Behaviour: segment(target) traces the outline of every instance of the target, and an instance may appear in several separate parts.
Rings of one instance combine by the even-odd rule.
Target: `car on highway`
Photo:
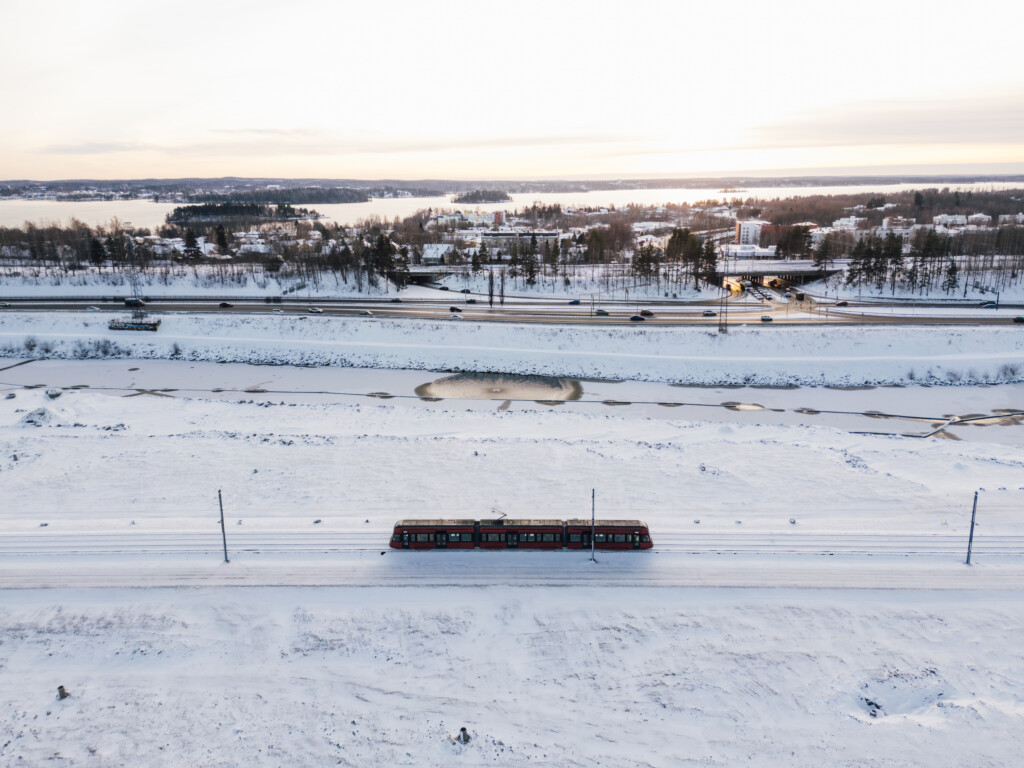
[[[1017,316],[1013,318],[1013,322],[1016,323],[1024,323],[1024,316]]]
[[[581,301],[577,299],[573,299],[568,302],[568,304],[572,306],[576,306],[580,305]]]
[[[761,322],[773,322],[773,318],[771,316],[767,315],[762,315],[760,319],[761,319]]]
[[[124,299],[124,305],[128,307],[141,307],[145,306],[145,302],[139,298],[130,297]]]
[[[609,315],[608,311],[601,309],[596,309],[594,313],[596,317],[597,316],[609,316]]]
[[[997,309],[997,303],[989,301],[987,302],[982,302],[980,305],[981,308],[988,309]]]
[[[477,299],[473,298],[468,298],[466,301],[467,304],[475,304],[477,303]]]
[[[640,315],[634,315],[629,318],[630,321],[637,322],[641,322],[645,321],[645,317],[644,317]]]
[[[711,310],[706,310],[701,314],[705,317],[715,317],[717,313],[715,311]]]
[[[462,308],[455,306],[450,306],[449,308],[449,312],[454,313],[462,312]]]
[[[233,308],[234,305],[232,303],[224,301],[225,302],[220,302],[219,307],[222,308]]]
[[[373,316],[373,312],[369,310],[365,309],[360,309],[357,313],[361,316]]]
[[[644,317],[653,317],[654,315],[652,311],[646,309],[642,310],[641,310],[639,314]]]
[[[283,314],[283,310],[278,308],[279,309],[275,309],[271,310],[273,314],[274,313],[279,314]]]
[[[468,294],[471,293],[471,290],[467,288],[465,288],[460,290],[460,292],[464,294]]]
[[[308,307],[308,312],[316,314],[321,314],[324,310],[318,307]]]
[[[9,308],[10,306],[11,305],[7,302],[0,302],[0,308]]]
[[[402,301],[401,299],[396,297],[397,298],[393,298],[389,301],[392,303],[401,303]]]
[[[463,320],[463,316],[456,314],[454,314],[450,316],[450,320]]]
[[[843,301],[838,301],[835,306],[838,307],[845,307],[849,306],[849,305],[848,301],[842,300]]]
[[[805,298],[805,294],[801,292],[797,292],[795,295],[796,300],[799,301],[803,301]]]
[[[450,290],[448,286],[439,286],[439,288],[438,289],[442,291],[448,291]]]
[[[100,307],[90,305],[86,307],[87,312],[88,311],[100,311]]]
[[[784,295],[785,298],[791,298],[792,296],[792,294],[790,292],[786,292]]]

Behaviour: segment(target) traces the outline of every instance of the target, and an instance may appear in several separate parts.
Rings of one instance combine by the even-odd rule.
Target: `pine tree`
[[[199,259],[204,255],[199,247],[197,238],[192,228],[186,230],[184,241],[185,246],[183,255],[187,259]]]

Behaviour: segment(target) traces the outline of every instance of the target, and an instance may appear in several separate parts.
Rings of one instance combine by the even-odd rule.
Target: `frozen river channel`
[[[558,408],[642,418],[761,424],[801,424],[832,427],[849,431],[923,436],[934,433],[930,439],[979,440],[1009,444],[1024,443],[1024,384],[938,387],[921,386],[833,388],[698,387],[646,382],[594,380],[519,375],[346,368],[276,366],[157,360],[76,361],[7,359],[0,363],[0,393],[9,396],[25,388],[88,389],[116,397],[193,398],[232,401],[249,400],[291,403],[359,402],[378,401],[399,407],[522,410]]]

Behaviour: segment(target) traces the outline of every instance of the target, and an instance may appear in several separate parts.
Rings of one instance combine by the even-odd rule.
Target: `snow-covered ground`
[[[164,397],[17,389],[0,402],[0,548],[0,764],[133,766],[432,765],[651,766],[705,765],[1014,766],[1022,752],[1024,591],[1024,460],[1018,446],[854,435],[827,427],[722,423],[712,410],[705,420],[649,419],[624,410],[599,414],[550,409],[467,409],[459,400],[400,407],[389,402],[276,405],[256,392],[240,403]],[[651,527],[655,551],[599,555],[596,566],[582,553],[409,553],[383,550],[393,521],[403,516],[586,515],[593,486],[600,516],[643,517]],[[973,490],[982,487],[973,567],[963,565]],[[223,490],[231,564],[220,563],[217,488]],[[713,554],[759,542],[777,554]],[[474,738],[465,746],[447,740],[463,725]],[[123,589],[161,583],[189,588]]]
[[[1024,748],[1021,728],[1024,614],[1019,593],[592,588],[501,588],[227,589],[6,592],[1,610],[4,644],[0,648],[0,760],[10,766],[357,766],[793,766],[1016,766]],[[447,740],[464,725],[473,739],[463,747]],[[70,698],[56,700],[57,685],[66,685]]]
[[[107,330],[108,318],[98,313],[0,312],[0,355],[61,358],[124,357],[440,370],[498,371],[584,378],[631,379],[693,383],[851,385],[920,382],[932,383],[1013,382],[1024,380],[1024,329],[1008,323],[1006,327],[770,327],[734,325],[726,336],[709,327],[563,326],[474,322],[474,316],[486,317],[486,310],[467,310],[463,322],[298,316],[189,315],[165,314],[158,333],[126,333]]]

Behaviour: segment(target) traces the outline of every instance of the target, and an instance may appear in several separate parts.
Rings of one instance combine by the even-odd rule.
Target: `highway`
[[[454,293],[439,299],[402,299],[399,303],[388,299],[294,300],[270,303],[261,300],[225,299],[232,306],[220,307],[222,299],[166,298],[147,301],[145,310],[153,315],[202,313],[342,317],[402,319],[450,319],[456,316],[472,321],[552,324],[698,326],[719,328],[721,306],[719,299],[691,302],[655,300],[641,302],[605,301],[598,306],[609,315],[596,316],[587,301],[575,307],[563,299],[511,299],[504,305],[489,306],[487,296]],[[834,302],[808,296],[803,302],[785,298],[765,289],[762,300],[749,293],[736,294],[725,302],[727,324],[769,323],[762,318],[769,317],[774,325],[845,324],[1007,325],[1015,319],[1004,313],[981,314],[976,306],[960,306],[963,316],[952,314],[950,307],[901,302],[851,302],[840,309]],[[81,311],[91,306],[98,312],[123,314],[130,310],[119,301],[88,299],[13,300],[5,311]],[[914,314],[883,314],[879,308],[903,309]],[[645,309],[653,315],[641,321],[630,320]],[[713,316],[704,317],[704,311],[715,312]]]

